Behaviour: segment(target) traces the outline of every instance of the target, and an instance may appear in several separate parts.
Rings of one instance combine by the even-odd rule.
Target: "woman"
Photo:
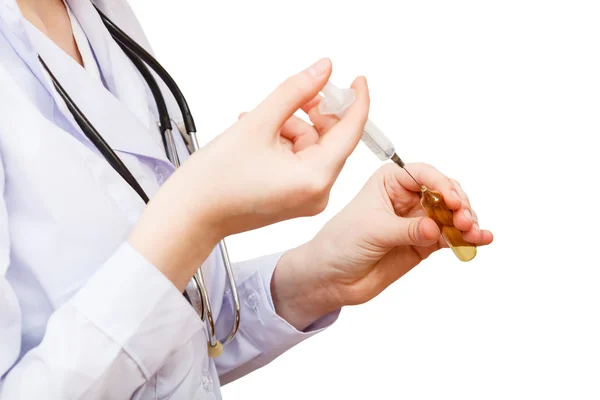
[[[5,0],[0,5],[0,185],[3,195],[0,202],[0,399],[219,398],[219,386],[261,367],[291,347],[332,324],[343,306],[367,302],[441,246],[439,227],[420,210],[418,188],[398,167],[389,164],[375,173],[355,199],[306,244],[292,250],[234,266],[243,314],[239,331],[217,359],[208,356],[206,327],[182,294],[198,266],[203,265],[218,335],[226,335],[233,317],[217,243],[224,237],[288,219],[318,214],[326,206],[330,188],[359,140],[369,111],[369,94],[364,77],[353,82],[358,98],[341,120],[317,113],[318,94],[332,71],[327,58],[288,79],[260,104],[212,142],[185,161],[177,172],[165,157],[156,123],[156,107],[141,76],[109,35],[90,0]],[[492,242],[492,233],[478,229],[477,218],[460,186],[432,167],[416,163],[408,168],[423,184],[442,192],[455,215],[454,222],[469,242],[484,246]],[[82,133],[39,60],[39,55],[152,199],[147,206]],[[133,38],[148,48],[143,34],[125,0],[97,0],[95,4]],[[313,126],[292,115],[300,108],[310,116]],[[166,99],[172,116],[180,118],[171,96]]]

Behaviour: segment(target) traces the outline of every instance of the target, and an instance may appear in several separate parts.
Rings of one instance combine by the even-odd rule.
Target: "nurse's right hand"
[[[365,78],[357,78],[352,86],[357,92],[357,99],[340,120],[334,117],[320,118],[320,125],[314,127],[292,114],[302,108],[306,111],[317,106],[316,97],[331,75],[331,62],[324,58],[308,69],[288,79],[260,104],[205,147],[189,158],[163,186],[157,195],[152,199],[128,241],[173,281],[178,288],[183,289],[195,270],[219,241],[226,236],[254,229],[288,219],[318,214],[324,209],[328,201],[330,190],[345,162],[360,140],[369,113],[369,95]]]

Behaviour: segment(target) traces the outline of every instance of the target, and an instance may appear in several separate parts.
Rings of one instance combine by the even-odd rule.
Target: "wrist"
[[[141,254],[170,280],[179,290],[183,291],[194,273],[209,255],[222,238],[218,226],[205,211],[198,207],[192,212],[187,212],[180,202],[173,202],[168,198],[162,197],[160,192],[148,205],[128,239],[128,243]]]
[[[324,271],[323,264],[309,242],[284,254],[279,261],[275,269],[271,282],[271,293],[277,314],[301,332],[320,318],[332,312],[340,309],[344,305],[333,284],[326,279],[320,271]]]

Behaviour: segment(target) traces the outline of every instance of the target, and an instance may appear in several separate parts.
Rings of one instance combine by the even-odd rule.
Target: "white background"
[[[259,0],[247,1],[131,0],[158,56],[186,92],[203,135],[210,139],[227,128],[240,113],[253,107],[283,79],[327,55],[334,63],[333,83],[347,87],[356,75],[366,75],[372,92],[371,118],[390,135],[405,161],[426,161],[463,183],[484,227],[493,230],[497,240],[468,264],[459,263],[448,250],[432,256],[369,304],[343,310],[340,320],[327,331],[298,346],[259,371],[223,388],[224,398],[299,399],[600,399],[600,264],[598,250],[599,227],[597,141],[600,130],[600,14],[597,1],[506,0],[502,1],[425,1]],[[334,188],[328,209],[316,218],[292,221],[230,239],[232,258],[241,260],[295,246],[307,240],[353,197],[380,162],[361,145],[354,153]]]

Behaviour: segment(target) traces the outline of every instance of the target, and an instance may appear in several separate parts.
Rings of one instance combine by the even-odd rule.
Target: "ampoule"
[[[433,219],[437,224],[441,232],[444,239],[448,244],[457,258],[463,262],[467,262],[473,259],[477,253],[477,249],[475,245],[464,240],[462,236],[462,232],[454,226],[453,217],[453,213],[446,204],[441,193],[437,191],[431,190],[419,183],[411,173],[405,168],[405,164],[395,152],[391,158],[391,160],[406,172],[421,189],[421,198],[420,203],[429,218]]]
[[[439,192],[428,189],[420,184],[406,169],[404,163],[395,152],[394,145],[372,121],[368,120],[365,125],[363,134],[361,139],[372,152],[382,161],[391,160],[406,171],[422,190],[421,197],[421,205],[429,217],[437,223],[444,238],[458,259],[465,262],[473,259],[478,253],[475,245],[466,241],[462,238],[462,232],[453,225],[453,212],[448,208]],[[356,91],[352,89],[341,89],[328,81],[321,91],[325,97],[319,104],[319,112],[324,115],[335,115],[339,118],[342,118],[346,110],[356,100]]]
[[[447,206],[444,201],[441,193],[427,188],[421,184],[421,198],[420,203],[429,218],[433,219],[437,224],[441,231],[443,237],[458,259],[464,262],[472,260],[477,255],[477,249],[475,245],[464,240],[462,236],[462,231],[455,227],[453,221],[453,212]]]

